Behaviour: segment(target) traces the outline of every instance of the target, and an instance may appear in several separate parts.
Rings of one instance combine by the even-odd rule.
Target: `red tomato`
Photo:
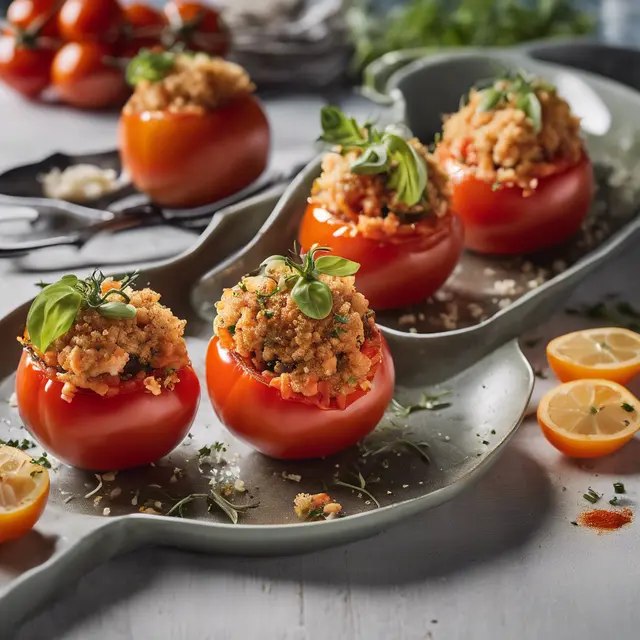
[[[373,430],[382,417],[393,395],[395,377],[393,362],[386,341],[382,338],[382,360],[375,374],[371,390],[367,393],[359,392],[347,396],[347,405],[343,410],[333,406],[322,408],[314,404],[297,400],[284,400],[279,390],[269,386],[263,379],[233,354],[221,346],[218,337],[213,337],[209,344],[206,361],[206,376],[209,395],[216,414],[231,433],[265,455],[280,459],[301,459],[328,456],[353,445]]]
[[[184,42],[189,50],[202,51],[214,56],[226,56],[230,46],[230,38],[229,33],[221,17],[219,12],[198,2],[192,2],[181,0],[173,0],[165,5],[164,12],[178,42]]]
[[[59,31],[65,40],[82,42],[87,41],[112,41],[117,38],[122,21],[122,9],[116,0],[66,0],[61,8],[58,18]]]
[[[62,461],[73,466],[94,471],[116,470],[148,464],[168,454],[184,439],[195,417],[199,402],[200,387],[196,374],[190,366],[178,372],[180,379],[173,391],[164,391],[156,397],[138,386],[135,390],[122,392],[112,397],[102,397],[91,391],[79,390],[70,403],[61,398],[62,383],[49,378],[27,353],[23,353],[17,372],[16,389],[19,413],[26,427],[46,450]]]
[[[59,98],[65,103],[80,108],[97,109],[121,105],[129,93],[122,70],[111,62],[111,50],[103,45],[87,42],[79,43],[75,42],[64,45],[57,54],[53,62],[52,75],[53,85]]]
[[[29,98],[37,98],[50,83],[51,79],[52,62],[55,55],[55,50],[42,47],[37,44],[32,46],[20,43],[19,39],[11,35],[0,36],[0,79],[15,90]]]
[[[315,243],[330,247],[336,254],[361,264],[356,277],[357,288],[368,300],[373,309],[397,308],[423,301],[435,292],[447,279],[455,267],[461,254],[463,242],[463,229],[459,217],[453,214],[433,219],[434,228],[431,234],[424,236],[418,234],[379,241],[363,237],[356,232],[354,225],[340,220],[324,209],[310,202],[302,220],[299,233],[299,241],[302,247],[307,250]]]
[[[7,10],[7,18],[10,23],[22,30],[27,30],[32,31],[40,35],[50,37],[59,37],[59,31],[57,21],[57,16],[59,4],[59,0],[13,0]]]
[[[134,57],[143,48],[152,48],[160,44],[162,33],[167,24],[163,14],[144,4],[128,4],[124,9],[124,17],[126,33],[124,48],[122,52],[126,57]]]
[[[257,99],[252,96],[243,96],[218,109],[204,113],[158,111],[138,113],[123,113],[120,120],[119,144],[122,161],[136,187],[147,194],[158,204],[170,207],[192,207],[216,201],[237,192],[258,178],[265,168],[268,160],[270,136],[268,121]]]
[[[461,215],[465,228],[465,244],[467,248],[486,254],[518,254],[534,252],[561,243],[579,230],[591,204],[594,188],[593,168],[586,154],[576,165],[566,168],[561,168],[555,173],[541,179],[532,194],[525,197],[519,187],[505,187],[494,191],[491,184],[476,179],[461,165],[448,158],[443,164],[451,180],[453,208]]]

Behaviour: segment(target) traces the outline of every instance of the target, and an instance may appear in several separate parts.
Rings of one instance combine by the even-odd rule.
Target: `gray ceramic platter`
[[[251,452],[230,437],[216,421],[205,397],[191,439],[165,460],[152,467],[100,481],[93,475],[58,466],[54,474],[51,501],[36,532],[0,550],[2,556],[28,553],[35,567],[0,592],[0,619],[15,619],[58,587],[104,559],[144,544],[166,544],[212,552],[252,554],[277,554],[299,552],[345,542],[379,532],[403,518],[435,506],[456,495],[489,468],[524,416],[533,385],[532,371],[512,338],[548,315],[584,275],[629,240],[637,225],[629,208],[619,229],[565,271],[476,325],[444,332],[409,333],[391,316],[381,321],[395,358],[398,382],[396,397],[404,403],[418,400],[422,393],[449,390],[448,407],[407,416],[388,415],[378,432],[360,447],[330,460],[299,463],[277,463]],[[211,332],[211,305],[225,287],[267,255],[290,247],[308,190],[318,171],[318,162],[312,163],[281,196],[278,190],[218,214],[196,246],[184,255],[144,273],[142,278],[164,294],[164,302],[188,320],[190,354],[198,371],[202,373],[205,347]],[[636,133],[624,116],[640,105],[640,99],[633,92],[601,79],[503,53],[459,55],[416,63],[392,79],[395,115],[404,115],[416,133],[434,132],[441,113],[452,108],[444,96],[459,96],[473,81],[491,74],[496,61],[526,67],[557,82],[562,77],[571,78],[609,114],[611,141],[598,145],[588,140],[595,160],[619,160],[626,148],[621,142]],[[248,491],[232,500],[259,504],[233,526],[222,512],[203,513],[195,504],[185,519],[135,513],[141,505],[150,504],[162,512],[174,501],[190,493],[206,491],[212,474],[228,474],[228,479],[242,478]],[[325,488],[344,505],[347,517],[329,522],[301,524],[296,521],[291,504],[298,491],[317,492]],[[23,306],[0,321],[3,355],[0,395],[9,398],[19,350],[12,337],[21,333],[27,307]],[[429,83],[439,78],[443,102],[426,105],[418,121],[408,99],[419,96],[425,73],[432,74]],[[0,411],[0,438],[24,437],[15,409],[6,404]],[[220,464],[198,465],[198,448],[223,440],[229,448]],[[335,481],[357,485],[363,476],[368,494],[339,485]],[[626,183],[613,190],[621,202],[629,202]],[[419,449],[431,460],[400,440],[429,444]]]

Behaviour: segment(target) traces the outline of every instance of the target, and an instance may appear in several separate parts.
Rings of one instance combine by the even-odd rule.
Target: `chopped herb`
[[[44,451],[41,456],[39,458],[35,459],[31,459],[31,463],[36,464],[45,468],[50,468],[52,467],[51,463],[48,459],[48,454]]]
[[[208,457],[210,456],[212,451],[212,447],[208,446],[205,445],[198,450],[198,453],[200,457]]]
[[[590,408],[590,413],[593,414],[597,414],[598,412],[598,408],[592,405]]]
[[[580,526],[577,524],[579,523],[575,521],[571,521],[571,524],[575,526]]]
[[[334,314],[334,317],[335,321],[341,324],[346,324],[349,322],[349,318],[350,317],[337,314]]]
[[[17,439],[13,439],[6,441],[0,439],[0,445],[5,445],[25,451],[36,446],[33,442],[25,438],[21,442]]]
[[[497,434],[496,433],[496,430],[494,429],[492,429],[490,433],[493,435]]]
[[[623,402],[621,406],[621,408],[625,411],[630,413],[635,411],[635,407],[629,403]]]
[[[357,378],[354,376],[352,376],[348,378],[347,383],[350,385],[352,385],[356,383],[357,382]]]
[[[36,477],[35,476],[40,474],[44,472],[41,470],[35,470],[30,473],[31,478],[32,477]]]
[[[428,395],[423,393],[420,401],[415,404],[404,405],[394,398],[391,401],[391,406],[393,411],[397,416],[406,417],[415,412],[423,410],[435,410],[449,407],[452,403],[440,400],[452,393],[449,391],[445,391],[438,394]]]
[[[269,319],[273,317],[275,314],[275,312],[274,311],[265,309],[264,311],[264,315]]]
[[[630,421],[626,419],[625,420],[624,418],[623,423],[625,426],[629,426],[630,425]]]
[[[619,500],[617,496],[614,496],[610,501],[609,499],[609,504],[613,505],[611,506],[615,506],[618,504],[618,500]]]
[[[216,452],[224,452],[228,451],[226,446],[223,442],[217,441],[216,441],[213,446],[213,450],[214,448]]]
[[[338,338],[339,338],[341,334],[344,334],[348,332],[346,330],[339,327],[334,327],[331,332],[331,337]]]
[[[233,336],[235,335],[236,329],[236,325],[231,325],[227,327],[227,331]]]
[[[483,440],[482,443],[484,445],[489,445],[490,443],[489,441]]]
[[[358,472],[358,478],[360,482],[360,486],[348,483],[341,480],[336,476],[334,479],[334,485],[341,486],[366,495],[373,501],[377,508],[380,508],[380,504],[376,498],[365,488],[366,484],[362,475]]]
[[[593,504],[594,504],[600,500],[602,496],[594,491],[590,486],[587,493],[583,494],[583,497],[588,501]]]
[[[239,289],[244,292],[247,292],[248,290],[243,280],[238,285]]]
[[[369,456],[374,456],[391,450],[398,446],[406,446],[416,451],[426,464],[430,464],[431,460],[423,448],[429,448],[429,444],[426,442],[414,442],[407,439],[401,438],[391,442],[387,443],[375,450],[368,450],[363,453],[362,457],[365,458]]]
[[[616,482],[614,483],[613,484],[614,490],[616,494],[622,494],[626,493],[625,485],[621,482]]]
[[[497,181],[491,185],[491,190],[494,192],[499,191],[501,187],[501,183]]]

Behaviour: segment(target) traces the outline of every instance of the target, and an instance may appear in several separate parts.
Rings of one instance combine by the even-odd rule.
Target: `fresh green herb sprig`
[[[292,299],[301,311],[310,318],[320,320],[326,318],[331,312],[333,305],[333,300],[330,288],[318,278],[320,274],[343,277],[354,275],[360,267],[359,263],[354,262],[338,256],[330,255],[315,256],[319,252],[329,252],[331,248],[317,246],[310,249],[306,254],[298,256],[294,253],[292,257],[277,255],[271,256],[262,262],[259,269],[260,274],[269,277],[270,268],[280,262],[290,269],[291,273],[280,278],[275,289],[268,296],[283,290],[290,290]]]
[[[90,276],[83,280],[74,275],[65,275],[57,282],[45,286],[35,298],[28,313],[26,325],[30,341],[39,351],[44,352],[54,340],[63,335],[71,328],[78,312],[83,306],[94,309],[103,317],[111,319],[127,319],[136,317],[136,308],[130,304],[130,297],[124,290],[138,278],[137,272],[124,276],[118,288],[113,288],[103,294],[101,287],[106,278],[100,270],[95,270]]]
[[[173,68],[175,64],[176,54],[170,51],[153,52],[147,49],[142,49],[129,63],[126,70],[126,81],[130,86],[134,86],[143,80],[151,82],[157,82],[163,79]]]
[[[387,127],[384,131],[376,130],[370,122],[360,126],[354,118],[347,117],[340,109],[334,106],[324,106],[321,111],[321,124],[323,133],[318,140],[334,145],[340,145],[342,154],[358,148],[361,152],[360,156],[351,164],[350,169],[353,173],[366,175],[387,174],[387,187],[396,191],[398,200],[410,207],[422,203],[426,206],[424,195],[427,184],[427,166],[425,161],[400,133],[409,134],[395,126]]]
[[[451,405],[451,402],[442,399],[451,394],[451,391],[444,391],[439,393],[431,395],[423,393],[419,402],[411,404],[404,405],[394,398],[392,398],[390,406],[395,415],[402,417],[406,417],[415,412],[425,410],[435,410],[447,408]]]
[[[481,100],[477,110],[481,112],[491,111],[502,103],[508,102],[511,97],[515,97],[516,107],[523,112],[531,120],[535,132],[539,133],[542,128],[542,107],[536,91],[542,89],[553,91],[555,87],[541,81],[537,78],[529,76],[522,72],[513,73],[507,73],[497,78],[488,87],[480,89]]]

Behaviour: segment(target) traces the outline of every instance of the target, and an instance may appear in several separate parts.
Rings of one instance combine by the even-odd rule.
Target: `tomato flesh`
[[[240,191],[259,177],[266,167],[269,153],[270,137],[269,124],[259,102],[252,96],[242,96],[215,110],[203,113],[160,111],[122,114],[119,129],[119,144],[122,161],[137,188],[148,195],[158,204],[169,207],[192,207],[216,201]]]
[[[432,295],[447,279],[455,267],[461,254],[463,242],[463,229],[459,217],[453,213],[437,219],[431,235],[412,234],[406,237],[400,236],[383,241],[366,238],[355,232],[354,225],[341,220],[311,201],[308,205],[300,226],[299,242],[306,251],[315,243],[330,247],[335,254],[357,262],[361,265],[356,276],[356,287],[369,301],[372,308],[380,310],[405,306],[422,301]]]
[[[172,391],[164,390],[158,397],[140,388],[109,397],[102,397],[92,391],[78,390],[71,402],[63,401],[61,394],[63,383],[50,379],[27,352],[23,353],[17,372],[16,389],[19,412],[25,426],[46,450],[65,463],[80,468],[95,471],[118,470],[148,464],[168,454],[183,440],[195,418],[199,402],[200,387],[196,374],[189,365],[178,372],[179,380]]]
[[[452,206],[461,215],[465,229],[465,246],[478,253],[502,255],[532,253],[561,243],[578,231],[590,208],[594,189],[593,167],[586,154],[578,163],[541,179],[534,192],[525,197],[520,187],[503,187],[494,191],[491,184],[477,179],[462,165],[451,159],[446,159],[443,164],[450,178],[452,190]]]
[[[382,361],[377,370],[370,390],[341,409],[335,407],[323,408],[311,403],[283,399],[280,391],[263,382],[230,352],[221,346],[218,337],[213,337],[209,344],[206,361],[206,376],[209,395],[216,415],[232,434],[267,456],[279,459],[301,459],[327,456],[338,452],[356,443],[373,430],[381,419],[393,395],[395,376],[393,362],[386,342],[382,339]]]

